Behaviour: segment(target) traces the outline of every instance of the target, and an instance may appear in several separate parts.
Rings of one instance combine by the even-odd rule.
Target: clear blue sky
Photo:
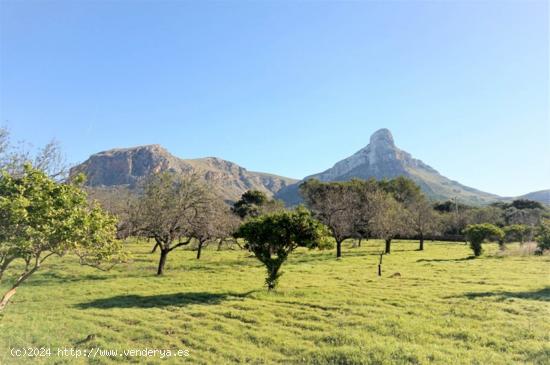
[[[60,141],[70,162],[81,162],[91,154],[108,148],[158,143],[183,158],[218,156],[248,168],[299,178],[323,170],[367,145],[371,133],[382,127],[390,128],[398,146],[431,165],[447,177],[486,191],[504,195],[516,195],[550,187],[549,42],[548,1],[397,1],[381,2],[277,1],[0,1],[0,123],[9,126],[15,139],[26,140],[39,147],[53,137]]]

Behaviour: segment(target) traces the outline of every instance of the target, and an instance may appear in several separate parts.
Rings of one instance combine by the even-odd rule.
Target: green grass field
[[[296,363],[315,364],[475,364],[550,363],[550,257],[518,256],[498,256],[496,245],[485,245],[485,254],[477,259],[467,259],[472,253],[465,244],[435,243],[427,242],[425,252],[416,251],[417,242],[397,241],[392,245],[392,254],[384,257],[383,276],[377,277],[377,260],[384,243],[370,240],[360,248],[345,247],[343,260],[336,261],[333,251],[296,251],[287,263],[277,291],[269,294],[264,288],[264,268],[246,251],[205,251],[199,262],[192,251],[174,251],[169,255],[166,276],[155,277],[158,254],[150,254],[151,245],[133,244],[128,246],[133,253],[133,262],[106,272],[79,266],[73,258],[54,259],[20,288],[0,318],[0,364],[86,364],[137,363],[158,364]],[[74,358],[57,356],[57,347],[119,349],[189,349],[189,357],[161,359],[157,357]],[[49,347],[55,352],[51,357],[11,357],[10,348]],[[389,277],[399,271],[400,277]]]

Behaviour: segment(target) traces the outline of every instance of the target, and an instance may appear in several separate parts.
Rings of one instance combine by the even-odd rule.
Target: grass
[[[550,285],[549,256],[500,256],[496,245],[485,245],[486,253],[480,258],[468,259],[472,252],[465,244],[426,242],[426,251],[416,251],[417,242],[397,241],[392,245],[392,254],[384,257],[382,278],[377,276],[378,253],[382,250],[383,242],[370,240],[360,248],[345,247],[343,260],[336,260],[332,251],[296,251],[283,268],[284,273],[277,292],[269,293],[263,288],[264,270],[257,260],[244,251],[206,251],[199,262],[192,251],[174,251],[169,255],[165,277],[154,276],[158,255],[149,254],[150,245],[130,244],[135,261],[106,272],[79,266],[73,258],[55,259],[22,286],[0,318],[0,364],[28,364],[30,359],[12,357],[8,349],[22,347],[58,347],[118,349],[189,349],[189,358],[131,357],[97,358],[41,357],[31,359],[38,364],[125,364],[129,363],[166,364],[289,363],[312,364],[507,364],[519,363],[548,364],[550,356]],[[389,277],[398,271],[401,277]]]

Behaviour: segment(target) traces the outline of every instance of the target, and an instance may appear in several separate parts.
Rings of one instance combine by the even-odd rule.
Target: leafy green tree
[[[299,207],[292,211],[280,211],[253,218],[243,224],[236,233],[236,236],[245,239],[248,245],[248,249],[264,264],[267,270],[266,284],[269,290],[274,289],[282,273],[279,271],[282,265],[287,259],[290,253],[298,247],[307,247],[312,248],[317,246],[324,235],[323,225],[312,217],[311,213],[303,207]]]
[[[537,249],[536,254],[543,254],[545,250],[550,250],[550,220],[546,219],[541,224],[538,229],[537,235],[535,239],[537,243]]]
[[[283,208],[284,206],[280,201],[269,199],[265,193],[257,190],[250,190],[245,192],[238,201],[233,204],[232,211],[241,218],[256,217],[262,214],[275,211]]]
[[[419,186],[413,181],[403,176],[400,176],[390,180],[387,179],[379,181],[379,186],[385,191],[390,194],[394,197],[396,201],[407,206],[420,199],[423,195],[423,194]]]
[[[519,241],[521,246],[523,245],[527,237],[531,234],[532,228],[526,225],[520,224],[512,224],[514,225],[507,226],[503,228],[506,238],[509,242],[514,241]]]
[[[544,209],[543,205],[540,203],[536,201],[525,199],[517,199],[519,200],[514,200],[511,204],[514,208],[519,209]]]
[[[4,170],[0,178],[0,284],[9,267],[19,261],[23,262],[23,270],[14,279],[9,290],[5,293],[0,301],[0,311],[4,308],[19,286],[41,267],[48,258],[54,255],[63,256],[68,253],[73,253],[79,257],[81,264],[102,268],[102,265],[110,266],[125,259],[120,242],[116,240],[116,219],[102,210],[98,205],[89,206],[85,192],[81,189],[82,177],[75,178],[71,184],[62,184],[55,181],[43,172],[26,164],[17,174],[13,175]]]
[[[466,238],[470,243],[470,247],[471,247],[476,257],[481,255],[482,251],[482,243],[486,240],[491,238],[495,238],[499,241],[503,239],[504,235],[503,230],[496,226],[492,224],[486,223],[478,224],[468,225],[464,231]]]

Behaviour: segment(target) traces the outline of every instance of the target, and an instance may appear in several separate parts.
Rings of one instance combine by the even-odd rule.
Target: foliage
[[[4,307],[11,296],[15,294],[16,288],[38,270],[51,255],[62,256],[69,252],[76,254],[82,264],[99,267],[103,264],[110,265],[119,262],[124,258],[120,243],[115,239],[116,227],[116,219],[102,210],[98,205],[88,206],[86,194],[79,188],[83,178],[76,179],[72,184],[57,183],[43,172],[27,164],[16,176],[3,171],[0,180],[0,281],[7,269],[18,261],[24,261],[24,267],[0,303],[0,310]]]
[[[423,194],[419,186],[413,181],[403,176],[400,176],[389,180],[385,179],[378,182],[381,189],[390,194],[391,194],[396,201],[406,206],[420,199],[423,195]]]
[[[542,223],[538,228],[538,230],[537,235],[535,239],[537,243],[537,254],[541,254],[545,251],[550,249],[550,220],[546,220],[542,222]]]
[[[283,204],[279,201],[269,199],[265,193],[257,190],[248,190],[240,197],[242,198],[233,204],[232,211],[241,218],[256,217],[262,214],[278,210],[283,209]]]
[[[514,225],[507,226],[503,228],[505,235],[506,240],[510,242],[514,241],[518,241],[522,244],[525,242],[526,238],[530,235],[532,230],[530,226],[519,224],[512,224]]]
[[[308,210],[301,206],[293,211],[282,211],[260,216],[252,219],[244,223],[237,231],[236,236],[245,239],[248,243],[248,249],[266,266],[267,272],[266,284],[269,290],[274,289],[282,273],[279,272],[281,266],[287,259],[289,254],[299,246],[312,248],[317,246],[324,234],[323,226],[318,221],[313,218]]]
[[[482,244],[486,239],[495,238],[498,240],[502,239],[504,236],[503,230],[496,226],[489,223],[468,225],[464,231],[467,239],[470,243],[470,247],[474,252],[474,256],[480,256],[482,252]]]

